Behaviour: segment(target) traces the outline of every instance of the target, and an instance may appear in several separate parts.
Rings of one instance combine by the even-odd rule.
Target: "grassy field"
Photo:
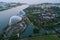
[[[34,36],[36,37],[24,38],[24,40],[26,39],[27,40],[60,40],[60,38],[56,36]]]
[[[56,36],[44,36],[40,37],[33,37],[32,40],[60,40],[60,38]]]

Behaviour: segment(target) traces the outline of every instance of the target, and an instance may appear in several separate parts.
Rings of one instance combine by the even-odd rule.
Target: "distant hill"
[[[4,5],[8,3],[5,2],[0,2],[0,5]]]
[[[50,5],[60,5],[60,3],[43,3],[41,4]]]

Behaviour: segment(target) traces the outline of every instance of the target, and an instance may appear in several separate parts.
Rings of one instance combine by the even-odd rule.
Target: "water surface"
[[[2,31],[2,29],[6,27],[9,22],[11,16],[17,15],[20,11],[28,7],[28,5],[24,5],[16,7],[3,11],[0,11],[0,34]]]

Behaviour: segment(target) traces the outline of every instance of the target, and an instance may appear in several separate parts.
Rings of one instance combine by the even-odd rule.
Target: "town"
[[[47,3],[33,4],[19,3],[13,3],[15,2],[10,3],[0,2],[0,25],[1,27],[0,32],[1,30],[0,35],[0,39],[3,40],[60,40],[60,3]],[[10,10],[7,10],[8,9]]]

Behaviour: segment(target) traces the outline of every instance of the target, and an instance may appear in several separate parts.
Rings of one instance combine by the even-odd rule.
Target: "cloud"
[[[31,4],[42,3],[47,3],[45,2],[54,3],[60,3],[60,0],[0,0],[1,3],[1,1],[6,2],[16,2],[27,3]]]

